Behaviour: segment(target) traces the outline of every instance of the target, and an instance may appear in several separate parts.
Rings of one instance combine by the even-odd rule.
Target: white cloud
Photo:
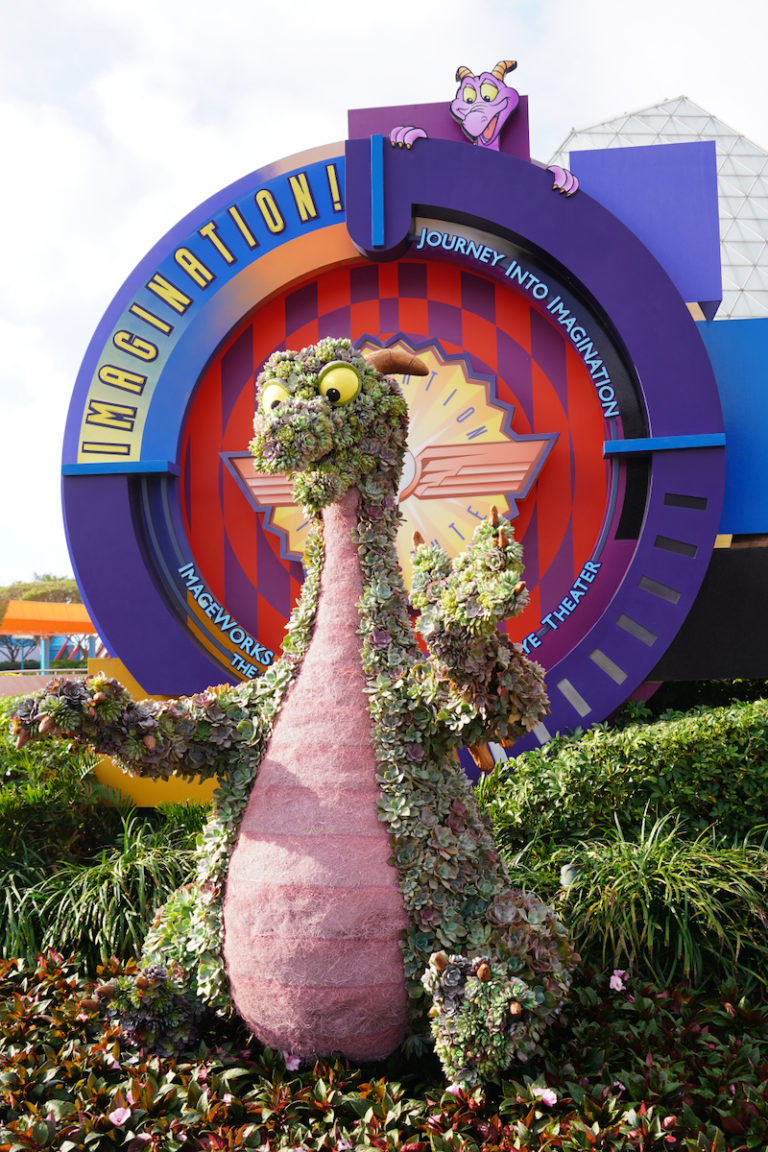
[[[63,531],[59,494],[62,431],[71,389],[69,380],[59,367],[54,348],[42,341],[36,325],[0,321],[0,346],[4,352],[2,363],[2,452],[0,456],[0,490],[3,494],[0,563],[0,584],[31,577],[34,571],[68,573],[71,569]]]
[[[204,198],[261,164],[346,135],[346,108],[451,99],[456,65],[485,69],[504,56],[518,58],[517,86],[530,97],[533,152],[546,160],[571,130],[684,93],[757,142],[768,147],[768,105],[763,94],[764,0],[701,1],[694,10],[665,0],[650,0],[638,7],[597,0],[478,0],[471,7],[456,0],[391,0],[385,5],[290,0],[284,4],[236,0],[110,0],[38,0],[37,4],[6,6],[0,50],[0,141],[3,157],[0,205],[3,269],[0,292],[4,357],[0,363],[0,398],[6,446],[0,478],[3,493],[23,493],[24,515],[6,494],[0,506],[0,580],[64,564],[58,469],[65,412],[81,357],[103,310],[132,268],[167,229]]]

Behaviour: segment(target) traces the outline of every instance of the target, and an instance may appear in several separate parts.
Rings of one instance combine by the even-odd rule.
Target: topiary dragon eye
[[[361,379],[357,370],[351,364],[341,361],[328,363],[318,375],[318,387],[320,394],[335,406],[346,404],[355,398],[360,391]]]
[[[274,380],[267,383],[262,393],[261,400],[262,410],[267,414],[289,399],[289,394],[285,387],[279,382]]]

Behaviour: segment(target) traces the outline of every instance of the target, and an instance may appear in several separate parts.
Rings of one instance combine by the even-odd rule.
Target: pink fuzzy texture
[[[355,1061],[382,1059],[401,1043],[406,1029],[406,995],[400,939],[407,922],[387,831],[377,817],[378,788],[360,656],[358,601],[362,590],[359,560],[353,537],[359,494],[351,488],[339,502],[324,511],[325,556],[313,636],[297,677],[282,706],[231,857],[224,906],[224,953],[235,1006],[256,1036],[265,1043],[303,1057],[341,1052]]]

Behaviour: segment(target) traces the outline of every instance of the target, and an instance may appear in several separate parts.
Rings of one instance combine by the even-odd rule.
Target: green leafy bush
[[[38,866],[44,873],[63,860],[77,860],[96,849],[120,826],[117,808],[121,798],[113,793],[108,797],[113,803],[105,807],[106,792],[92,772],[96,757],[89,751],[64,741],[29,742],[18,751],[9,728],[9,716],[16,702],[14,698],[0,699],[0,875],[8,884],[17,864],[23,872]]]
[[[534,839],[559,845],[609,833],[616,816],[626,835],[639,830],[645,820],[677,813],[680,835],[694,836],[712,825],[723,840],[740,840],[766,819],[768,811],[768,701],[762,700],[722,708],[697,710],[648,724],[633,723],[617,730],[602,727],[556,739],[547,746],[496,766],[478,787],[479,800],[491,818],[500,847],[512,855]]]

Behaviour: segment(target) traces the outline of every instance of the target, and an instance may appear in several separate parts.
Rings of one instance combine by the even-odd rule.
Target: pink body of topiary
[[[312,640],[275,723],[262,766],[246,809],[230,863],[224,906],[224,954],[233,1000],[243,1019],[263,1041],[302,1056],[337,1051],[356,1061],[383,1058],[401,1043],[407,1029],[407,1001],[400,939],[408,921],[391,856],[390,837],[377,815],[378,790],[369,711],[361,666],[358,603],[363,588],[357,547],[353,539],[360,493],[351,487],[340,502],[323,510],[325,557]]]

